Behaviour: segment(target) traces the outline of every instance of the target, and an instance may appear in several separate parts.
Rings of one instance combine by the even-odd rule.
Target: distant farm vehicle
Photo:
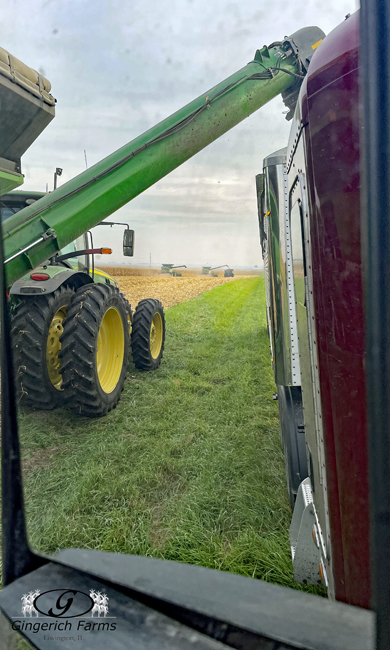
[[[177,272],[175,269],[183,268],[187,268],[187,266],[185,265],[161,264],[161,273],[164,274],[169,274],[173,276],[174,277],[182,277],[182,274]]]
[[[227,267],[224,272],[224,277],[234,277],[234,269],[231,269],[226,263],[225,265],[215,266],[217,267],[212,267],[206,266],[202,267],[202,275],[210,275],[213,277],[218,277],[218,273],[213,273],[214,270]]]

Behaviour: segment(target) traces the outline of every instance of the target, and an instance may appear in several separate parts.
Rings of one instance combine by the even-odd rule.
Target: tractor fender
[[[76,290],[82,286],[93,282],[92,278],[86,273],[75,271],[69,269],[59,273],[47,280],[37,281],[29,278],[16,281],[12,286],[10,290],[10,295],[16,295],[21,296],[45,294],[46,295],[54,292],[61,286],[67,286]]]

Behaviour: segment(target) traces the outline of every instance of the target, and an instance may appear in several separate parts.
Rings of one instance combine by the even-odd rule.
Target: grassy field
[[[80,419],[64,408],[50,413],[26,411],[20,413],[20,420],[29,533],[33,546],[43,552],[52,553],[63,547],[80,547],[157,557],[207,566],[298,588],[293,579],[288,540],[288,530],[291,514],[287,499],[277,414],[265,319],[263,279],[253,278],[230,282],[168,310],[166,349],[161,367],[154,373],[140,373],[130,363],[128,378],[121,402],[116,410],[101,420]]]

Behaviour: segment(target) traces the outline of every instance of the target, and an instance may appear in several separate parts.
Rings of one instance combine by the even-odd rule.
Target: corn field
[[[117,281],[120,289],[126,296],[134,309],[139,301],[145,298],[152,297],[160,300],[165,309],[191,299],[219,285],[234,281],[235,278],[225,278],[222,273],[217,277],[203,276],[191,270],[179,270],[183,273],[183,277],[174,277],[168,274],[160,274],[159,269],[142,269],[134,267],[104,267],[103,270],[113,276]]]

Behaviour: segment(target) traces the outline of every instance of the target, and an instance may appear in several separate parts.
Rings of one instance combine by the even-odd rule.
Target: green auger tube
[[[303,77],[301,62],[294,50],[291,39],[258,50],[253,61],[225,80],[111,155],[30,206],[23,209],[4,223],[4,239],[7,285],[11,284],[121,207],[275,97],[291,86]]]

